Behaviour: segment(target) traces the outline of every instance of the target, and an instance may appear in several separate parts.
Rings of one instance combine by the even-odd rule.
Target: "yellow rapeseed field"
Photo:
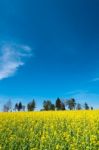
[[[58,111],[38,112],[18,112],[0,113],[0,150],[99,150],[99,110],[87,111],[81,110],[83,111]]]

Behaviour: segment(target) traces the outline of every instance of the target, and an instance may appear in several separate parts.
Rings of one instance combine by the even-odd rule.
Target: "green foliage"
[[[69,107],[67,108],[71,110],[75,109],[76,105],[76,102],[74,98],[70,98],[72,99],[66,101],[66,106]]]
[[[46,101],[44,101],[43,104],[43,110],[47,110],[45,111],[51,110],[55,110],[55,105],[50,102],[52,101],[48,100]]]
[[[76,103],[76,100],[73,98],[63,101],[59,98],[57,98],[54,105],[51,101],[52,100],[47,100],[43,101],[43,109],[42,107],[41,111],[47,110],[45,111],[52,110],[67,110],[65,109],[74,110],[79,110],[83,109],[87,110],[91,109],[92,111],[93,109],[92,105],[90,108],[89,106],[85,101],[84,105],[79,104],[81,103]],[[3,111],[7,112],[10,111],[14,110],[15,111],[25,111],[25,106],[21,103],[23,102],[16,103],[14,107],[14,109],[12,109],[12,105],[10,99],[3,107]],[[34,111],[36,106],[35,100],[33,99],[32,101],[27,104],[27,110],[30,111]]]

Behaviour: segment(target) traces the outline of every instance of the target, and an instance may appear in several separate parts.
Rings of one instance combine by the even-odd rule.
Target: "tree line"
[[[43,106],[41,110],[39,111],[47,111],[54,110],[52,111],[57,110],[83,110],[81,109],[89,110],[89,109],[93,110],[93,107],[89,107],[89,105],[85,102],[83,105],[79,103],[78,104],[74,98],[73,98],[66,100],[64,100],[64,101],[59,98],[57,98],[54,104],[53,102],[52,104],[51,100],[44,100],[43,102]],[[13,111],[33,111],[37,108],[36,106],[36,102],[33,98],[33,100],[26,105],[28,106],[23,105],[22,102],[18,102],[13,106],[15,107],[12,107],[12,103],[10,99],[5,105],[4,103],[3,110],[4,112]]]

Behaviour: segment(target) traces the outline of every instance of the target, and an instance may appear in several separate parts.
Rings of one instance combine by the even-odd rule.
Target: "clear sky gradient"
[[[41,107],[42,101],[45,99],[52,99],[53,103],[57,97],[64,98],[68,98],[73,97],[82,103],[86,101],[91,105],[92,105],[96,108],[99,108],[99,1],[97,0],[55,0],[0,0],[0,104],[2,105],[7,99],[11,98],[14,104],[17,101],[22,100],[23,103],[27,103],[34,97],[37,101],[37,107]]]

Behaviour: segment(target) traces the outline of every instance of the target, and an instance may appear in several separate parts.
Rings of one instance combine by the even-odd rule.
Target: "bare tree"
[[[4,112],[12,111],[12,104],[11,100],[9,100],[5,103],[7,104],[4,104],[3,109]]]

